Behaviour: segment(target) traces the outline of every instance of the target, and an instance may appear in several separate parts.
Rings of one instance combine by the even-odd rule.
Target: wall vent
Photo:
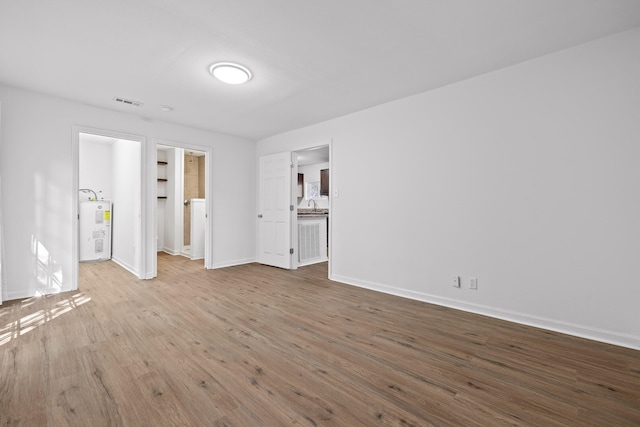
[[[320,225],[317,223],[313,224],[298,224],[299,244],[299,262],[303,262],[320,258],[321,254],[320,253],[319,239]]]
[[[117,102],[122,103],[126,105],[130,105],[138,107],[140,107],[144,105],[142,102],[132,100],[124,98],[119,97],[115,97],[114,100]]]

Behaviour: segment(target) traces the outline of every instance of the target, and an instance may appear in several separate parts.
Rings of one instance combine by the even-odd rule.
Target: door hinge
[[[294,205],[290,205],[290,211],[294,211]]]
[[[294,167],[294,163],[292,162],[290,162],[290,168],[293,169]]]
[[[293,254],[294,253],[294,249],[292,248],[290,248],[290,254]]]

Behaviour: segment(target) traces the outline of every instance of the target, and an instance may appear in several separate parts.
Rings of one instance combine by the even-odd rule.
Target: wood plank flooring
[[[0,425],[15,426],[548,426],[640,426],[640,352],[581,339],[327,281],[326,263],[289,271],[252,264],[208,271],[186,258],[159,255],[159,278],[142,282],[110,262],[80,265],[81,287],[80,291],[5,303],[0,309]]]

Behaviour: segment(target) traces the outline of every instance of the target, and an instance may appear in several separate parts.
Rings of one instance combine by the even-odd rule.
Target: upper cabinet
[[[320,195],[323,196],[329,196],[329,169],[324,169],[320,170]]]

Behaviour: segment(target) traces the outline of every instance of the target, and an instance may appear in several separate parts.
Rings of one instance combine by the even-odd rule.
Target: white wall
[[[258,155],[305,148],[332,139],[332,185],[341,196],[332,200],[332,278],[344,282],[640,349],[640,290],[637,267],[640,257],[640,142],[640,28],[419,95],[393,102],[320,124],[258,141]],[[452,273],[463,277],[463,289],[456,289],[449,285]],[[382,197],[386,201],[362,216],[363,206]],[[479,291],[468,290],[469,276],[478,277]]]
[[[298,173],[304,174],[304,183],[303,194],[306,194],[306,184],[309,182],[320,182],[320,169],[329,169],[329,162],[302,166],[298,166]],[[316,199],[317,208],[328,209],[329,207],[329,197],[324,196]],[[304,197],[298,199],[298,207],[301,208],[306,209],[314,205],[309,206],[309,200]]]
[[[183,217],[184,211],[182,198],[184,181],[183,148],[172,148],[170,151],[168,170],[169,174],[172,178],[167,187],[168,191],[167,207],[169,207],[165,229],[165,236],[172,236],[167,241],[167,246],[168,252],[174,254],[179,254],[183,246]]]
[[[141,174],[141,144],[137,141],[123,140],[119,139],[115,141],[112,147],[113,162],[112,181],[113,188],[112,207],[112,256],[113,260],[134,274],[139,275],[140,268],[139,261],[139,253],[142,243],[140,239],[141,221],[141,186],[138,178]]]
[[[79,146],[79,188],[94,190],[97,194],[100,190],[104,199],[112,199],[113,195],[112,188],[112,183],[114,171],[112,161],[112,145],[84,141],[81,135]],[[84,192],[79,194],[80,200],[88,200],[89,197],[93,197],[92,193]]]
[[[165,206],[165,215],[164,222],[160,225],[163,227],[164,241],[163,245],[161,249],[170,254],[175,255],[179,254],[182,250],[183,222],[183,202],[182,198],[183,190],[183,148],[170,148],[165,150],[167,163],[166,170],[168,181],[165,183],[167,199],[161,203]]]
[[[72,275],[72,238],[73,194],[78,190],[73,188],[72,126],[75,125],[146,137],[143,155],[149,162],[144,184],[150,188],[156,187],[155,139],[186,141],[202,146],[213,146],[214,166],[211,181],[213,195],[214,213],[212,222],[215,239],[213,254],[215,266],[251,261],[255,259],[255,181],[255,143],[248,140],[153,120],[134,115],[94,107],[32,92],[0,85],[0,101],[2,105],[2,126],[0,130],[0,173],[2,177],[3,221],[6,253],[3,268],[6,277],[5,298],[12,299],[31,296],[45,292],[73,290]],[[156,235],[149,208],[145,212],[146,225],[145,233],[153,240]],[[144,203],[148,206],[156,206],[155,191],[150,191]],[[156,253],[151,249],[144,260],[148,270]],[[29,159],[29,162],[17,162],[16,159]]]

